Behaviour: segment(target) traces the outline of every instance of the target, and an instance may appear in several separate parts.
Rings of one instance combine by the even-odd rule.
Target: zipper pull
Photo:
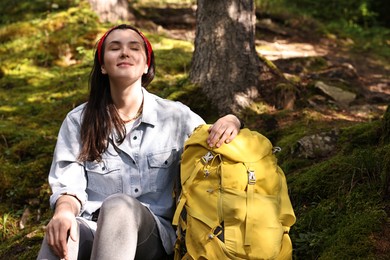
[[[248,170],[248,184],[253,185],[255,184],[256,180],[255,172],[252,170]]]

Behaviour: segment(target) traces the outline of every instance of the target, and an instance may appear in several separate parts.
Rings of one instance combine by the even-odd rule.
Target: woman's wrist
[[[76,216],[79,214],[81,206],[79,201],[78,200],[75,196],[69,195],[65,194],[67,195],[62,195],[57,201],[56,206],[55,208],[56,212],[64,211],[71,211]]]
[[[229,114],[225,116],[234,117],[235,119],[238,123],[238,125],[239,129],[243,129],[244,128],[244,124],[242,120],[237,116],[233,114]]]
[[[237,120],[238,122],[239,129],[243,129],[245,126],[245,125],[242,119],[240,119],[237,115],[231,114],[228,115],[234,116]]]

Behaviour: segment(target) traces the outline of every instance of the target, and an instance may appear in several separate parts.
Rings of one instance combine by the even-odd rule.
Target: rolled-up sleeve
[[[83,207],[87,200],[86,186],[87,182],[85,175],[84,165],[77,160],[81,148],[80,135],[80,122],[82,107],[78,107],[67,115],[60,128],[51,166],[48,179],[52,190],[52,194],[50,198],[50,206],[54,209],[56,202],[60,196],[66,194],[74,196],[81,202],[81,212],[83,211]]]

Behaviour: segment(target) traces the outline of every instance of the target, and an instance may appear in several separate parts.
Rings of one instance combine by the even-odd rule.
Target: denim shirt
[[[70,111],[63,122],[59,132],[49,176],[49,182],[53,193],[50,198],[50,204],[53,209],[57,200],[61,195],[68,194],[75,196],[80,200],[82,207],[80,215],[87,219],[91,219],[91,214],[99,208],[104,200],[110,195],[117,193],[124,193],[139,200],[143,204],[150,209],[156,219],[163,245],[168,254],[172,252],[176,237],[175,232],[171,223],[175,207],[172,195],[175,181],[179,179],[180,159],[184,143],[195,127],[204,123],[203,119],[193,112],[186,106],[179,102],[169,101],[152,94],[143,89],[144,97],[143,113],[138,123],[134,125],[133,130],[125,137],[131,139],[119,145],[115,143],[115,135],[111,135],[107,151],[102,154],[102,158],[100,162],[95,161],[79,162],[77,158],[81,149],[80,128],[85,103]]]

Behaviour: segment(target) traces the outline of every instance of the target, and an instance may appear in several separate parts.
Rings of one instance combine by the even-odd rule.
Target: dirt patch
[[[322,94],[310,97],[306,96],[313,109],[320,112],[333,110],[348,120],[355,121],[366,121],[381,117],[390,101],[390,65],[374,58],[370,53],[357,53],[349,48],[353,43],[349,40],[342,40],[335,38],[328,38],[315,32],[315,23],[303,24],[297,24],[267,17],[265,22],[261,22],[261,26],[257,26],[257,37],[256,44],[258,53],[275,63],[286,76],[299,76],[304,87],[310,87],[320,80],[329,84],[341,87],[357,94],[356,99],[347,106],[341,106],[334,103],[334,99]],[[290,23],[291,27],[283,26]],[[318,61],[323,61],[320,67]]]

